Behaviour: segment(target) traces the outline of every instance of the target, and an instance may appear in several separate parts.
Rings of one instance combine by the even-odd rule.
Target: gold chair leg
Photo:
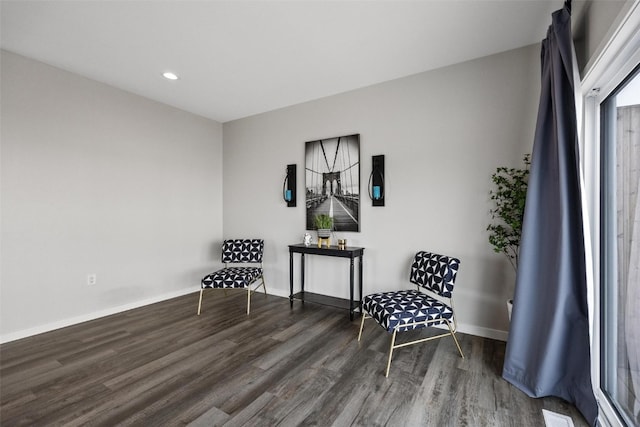
[[[203,295],[203,289],[201,288],[199,299],[198,309],[197,314],[199,317],[201,310],[201,306]]]
[[[465,358],[458,341],[455,335],[455,332],[453,331],[449,322],[447,322],[448,328],[449,326],[450,333],[458,349],[460,354],[463,359]]]
[[[363,311],[362,314],[362,318],[359,333],[358,337],[358,341],[360,341],[362,332],[363,330],[364,322],[366,318],[366,316]]]
[[[395,329],[392,336],[392,337],[389,355],[387,366],[386,370],[385,377],[388,377],[393,353],[396,335],[397,331]]]
[[[251,290],[251,285],[247,286],[247,315],[251,314],[250,313],[250,302],[251,294],[252,292],[256,292],[260,287],[263,287],[265,295],[266,296],[267,295],[266,288],[266,284],[264,280],[264,277],[262,275],[262,281],[260,285],[258,285],[255,289]]]

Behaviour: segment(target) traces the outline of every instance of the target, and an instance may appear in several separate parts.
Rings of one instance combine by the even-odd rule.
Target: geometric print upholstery
[[[456,321],[452,307],[452,294],[460,260],[456,258],[420,251],[415,256],[411,267],[410,282],[422,287],[437,295],[450,300],[450,305],[418,289],[385,292],[367,295],[362,300],[362,317],[358,339],[361,340],[365,319],[372,318],[387,331],[392,333],[391,342],[385,375],[388,378],[394,349],[448,336],[451,336],[462,358],[465,356],[455,335],[456,329]],[[449,332],[401,343],[396,345],[396,336],[398,332],[438,325],[445,324]]]
[[[410,282],[418,285],[430,290],[443,297],[451,298],[456,277],[460,262],[459,259],[442,255],[421,251],[416,254],[411,269],[410,278]]]
[[[221,288],[225,289],[232,288],[243,288],[247,289],[247,316],[250,312],[251,294],[256,292],[261,286],[267,296],[265,279],[263,273],[262,263],[263,259],[264,240],[260,239],[228,239],[223,242],[221,259],[225,267],[207,275],[201,280],[201,287],[197,314],[200,315],[201,311],[204,290],[210,288]],[[250,288],[259,278],[261,282],[255,289]],[[260,264],[258,266],[236,265],[239,264],[252,264],[250,263]],[[229,266],[235,262],[236,266]]]
[[[232,239],[230,240],[225,240],[222,247],[222,263],[261,263],[263,258],[264,240],[260,239]]]
[[[206,276],[202,279],[201,286],[203,288],[245,288],[262,275],[262,268],[258,267],[227,267],[214,272]]]
[[[363,307],[383,328],[389,332],[396,330],[400,332],[425,327],[425,324],[402,326],[413,323],[439,319],[450,319],[454,316],[451,307],[432,297],[417,290],[404,290],[378,293],[365,296],[363,300]],[[430,322],[429,326],[445,323],[445,320]]]

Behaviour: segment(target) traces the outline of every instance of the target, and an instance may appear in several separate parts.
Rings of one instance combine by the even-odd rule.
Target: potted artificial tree
[[[489,241],[493,248],[494,252],[505,254],[513,268],[517,273],[520,241],[521,237],[528,182],[530,162],[530,155],[526,154],[523,159],[524,168],[514,168],[498,167],[492,177],[495,188],[488,193],[495,206],[489,211],[494,222],[487,227],[489,233]],[[509,299],[507,303],[510,320],[513,301]]]

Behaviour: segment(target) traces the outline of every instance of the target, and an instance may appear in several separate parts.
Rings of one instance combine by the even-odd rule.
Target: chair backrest
[[[225,240],[222,247],[222,263],[261,263],[263,258],[264,241],[261,239],[231,239],[229,240]]]
[[[457,273],[460,263],[460,259],[423,251],[419,251],[415,256],[411,269],[410,282],[419,285],[443,297],[451,298]]]

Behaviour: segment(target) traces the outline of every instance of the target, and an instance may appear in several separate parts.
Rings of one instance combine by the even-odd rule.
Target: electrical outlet
[[[87,285],[95,285],[97,282],[97,275],[95,274],[88,274],[87,277]]]

